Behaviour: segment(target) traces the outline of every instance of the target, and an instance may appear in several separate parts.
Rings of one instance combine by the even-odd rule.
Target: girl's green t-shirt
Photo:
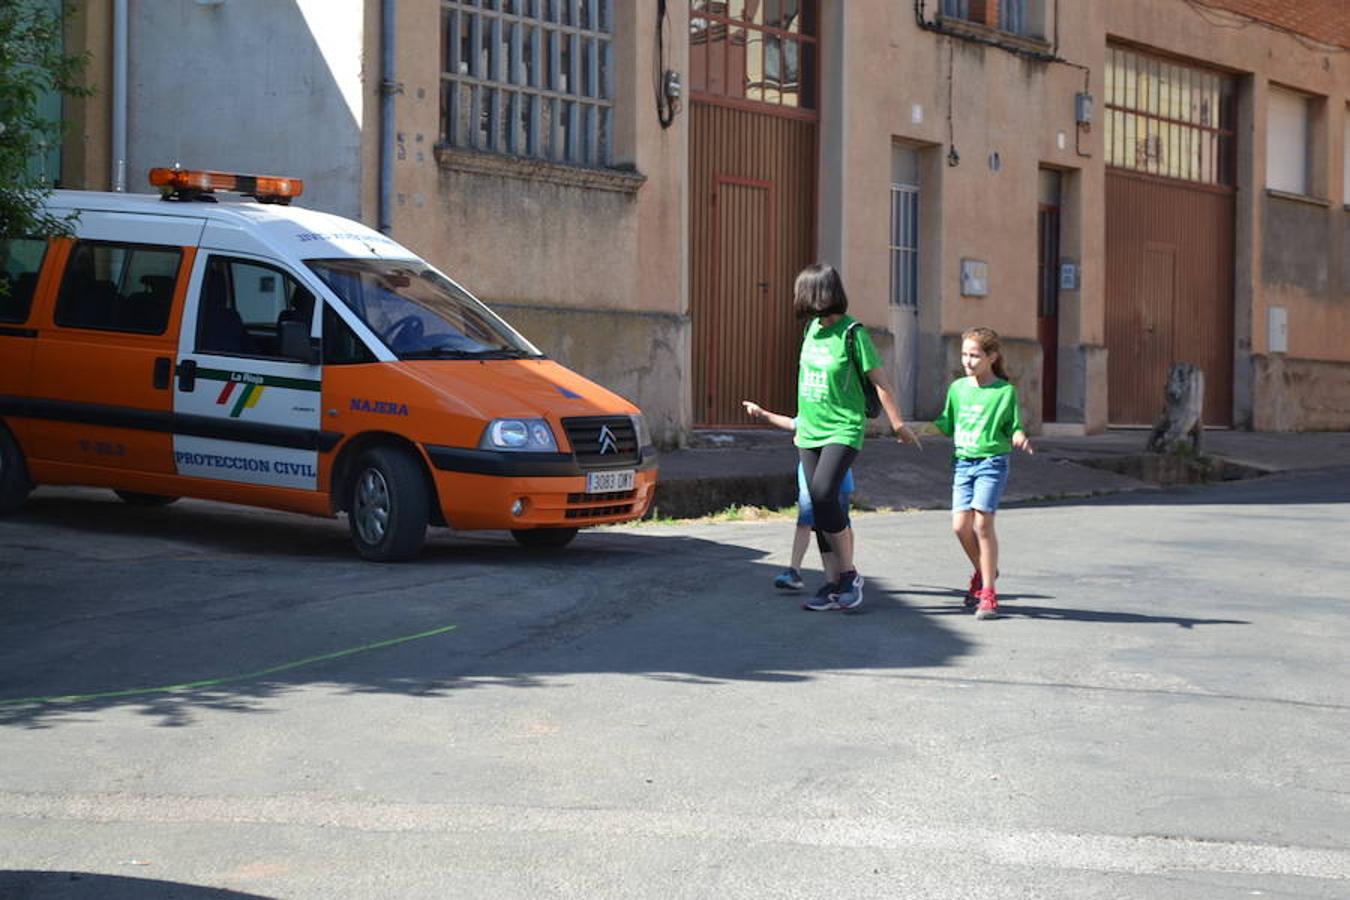
[[[813,448],[837,442],[861,450],[866,420],[864,395],[857,366],[849,358],[845,339],[848,327],[857,321],[846,314],[830,326],[823,327],[819,318],[812,321],[804,335],[799,364],[798,411],[795,444],[802,448]],[[859,325],[854,331],[854,349],[862,371],[867,372],[881,365],[880,357],[865,327]]]
[[[1000,455],[1012,452],[1011,437],[1015,432],[1023,430],[1016,388],[1009,382],[999,378],[983,387],[968,376],[956,380],[949,386],[943,411],[933,424],[942,433],[953,437],[954,456],[960,460]]]

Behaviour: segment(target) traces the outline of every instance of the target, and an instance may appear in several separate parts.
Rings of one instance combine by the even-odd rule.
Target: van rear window
[[[28,317],[47,245],[46,240],[19,238],[15,239],[0,239],[0,322],[15,323],[24,322]]]
[[[161,335],[166,328],[182,252],[179,248],[90,241],[79,241],[73,249],[65,271],[55,313],[56,324],[67,327]]]

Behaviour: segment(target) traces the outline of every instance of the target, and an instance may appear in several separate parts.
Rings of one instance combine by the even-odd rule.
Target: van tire
[[[118,490],[113,491],[122,501],[131,506],[149,508],[167,506],[177,501],[180,497],[139,492]]]
[[[547,528],[519,529],[510,531],[513,537],[522,547],[533,549],[558,549],[564,547],[572,541],[578,533],[578,528],[554,527]]]
[[[17,443],[6,427],[0,422],[0,515],[12,513],[20,507],[33,487],[27,471],[23,454]]]
[[[365,559],[381,562],[409,560],[418,556],[424,544],[430,508],[426,479],[420,463],[408,452],[392,446],[376,446],[363,451],[357,459],[349,485],[348,522],[353,542],[359,554]]]

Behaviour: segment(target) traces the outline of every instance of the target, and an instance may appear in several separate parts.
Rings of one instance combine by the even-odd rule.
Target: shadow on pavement
[[[243,893],[222,889],[195,886],[176,882],[115,876],[84,872],[11,870],[0,872],[0,896],[8,900],[270,900],[262,895]]]
[[[436,530],[420,563],[378,566],[354,557],[342,523],[188,501],[160,510],[133,510],[90,491],[36,496],[18,515],[0,521],[0,726],[43,728],[89,720],[103,709],[125,708],[165,727],[190,726],[203,711],[268,714],[276,698],[304,688],[433,698],[483,686],[557,687],[560,679],[584,673],[620,673],[699,684],[733,681],[790,682],[810,680],[820,671],[945,665],[972,650],[965,636],[886,593],[884,579],[871,583],[865,618],[800,612],[803,594],[777,595],[767,586],[777,570],[759,549],[645,528],[588,531],[562,552],[525,551],[502,533],[462,535]]]
[[[1153,624],[1174,625],[1186,629],[1201,625],[1251,625],[1249,620],[1146,615],[1137,613],[1088,609],[1027,605],[1026,600],[1047,600],[1055,598],[1042,594],[1012,592],[1008,593],[999,592],[999,617],[1016,619],[1020,618],[1130,625]],[[927,596],[948,601],[938,604],[912,606],[913,611],[928,615],[967,617],[973,611],[961,604],[962,590],[921,585],[921,589],[907,589],[894,593],[898,596]]]

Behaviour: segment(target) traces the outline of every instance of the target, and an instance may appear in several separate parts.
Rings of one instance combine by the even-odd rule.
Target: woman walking
[[[829,264],[817,263],[803,269],[795,281],[794,308],[800,320],[807,322],[799,363],[797,424],[795,440],[813,508],[816,533],[832,548],[840,572],[837,579],[824,585],[802,608],[813,611],[858,609],[863,599],[863,578],[853,563],[853,533],[839,504],[840,485],[862,447],[866,420],[866,396],[860,372],[873,384],[894,436],[901,443],[920,444],[917,437],[904,422],[886,381],[880,358],[866,329],[847,313],[848,302],[840,274]]]

